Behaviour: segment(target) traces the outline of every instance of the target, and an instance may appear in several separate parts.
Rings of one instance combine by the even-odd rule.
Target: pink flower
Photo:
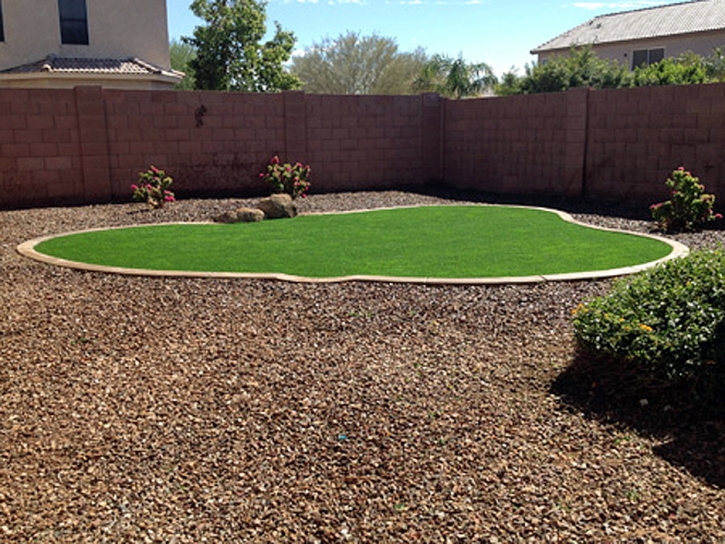
[[[275,164],[273,165],[279,164],[280,160],[278,156],[275,155],[271,160],[271,164]]]
[[[136,191],[138,190],[138,186],[134,184],[130,186],[132,191]]]
[[[714,219],[719,220],[723,218],[722,214],[718,213],[717,213],[714,215]]]

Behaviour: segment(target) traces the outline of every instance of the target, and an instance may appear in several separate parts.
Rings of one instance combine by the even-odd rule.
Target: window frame
[[[0,0],[0,43],[4,42],[5,41],[4,28],[4,23],[2,7],[2,0]]]
[[[632,57],[632,62],[631,71],[639,67],[646,67],[652,64],[659,62],[665,58],[665,47],[657,47],[657,48],[633,50]],[[653,57],[660,57],[656,60],[653,60]],[[641,62],[637,62],[639,56]],[[643,54],[644,58],[642,59]]]
[[[61,44],[68,45],[89,45],[90,40],[88,26],[88,13],[86,0],[58,0],[58,10],[61,40]]]

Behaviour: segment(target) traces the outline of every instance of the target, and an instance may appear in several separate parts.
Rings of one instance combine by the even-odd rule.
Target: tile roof
[[[544,51],[570,48],[577,45],[598,44],[718,30],[725,30],[725,0],[696,0],[599,16],[562,34],[531,51],[532,55]]]
[[[79,73],[102,74],[135,75],[151,75],[156,74],[173,75],[177,72],[167,71],[136,58],[118,59],[69,58],[49,56],[38,61],[0,71],[3,74],[22,74],[48,72],[53,73]]]

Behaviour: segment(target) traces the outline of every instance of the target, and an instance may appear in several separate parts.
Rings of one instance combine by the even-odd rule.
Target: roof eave
[[[530,51],[530,54],[535,55],[543,53],[566,52],[574,48],[591,46],[594,47],[604,45],[627,43],[633,43],[661,39],[668,39],[676,37],[684,37],[715,33],[721,33],[725,32],[725,28],[721,29],[715,29],[692,32],[688,32],[664,34],[660,34],[638,38],[633,38],[616,40],[594,41],[585,43],[583,42],[571,42],[565,45],[558,45],[554,47],[546,47],[546,43]]]
[[[178,72],[165,72],[157,74],[125,74],[81,72],[64,72],[56,71],[54,72],[42,72],[10,73],[0,74],[0,88],[3,81],[11,81],[15,83],[25,81],[33,82],[48,81],[53,81],[60,82],[70,80],[78,80],[92,84],[98,84],[98,82],[149,83],[162,83],[172,85],[178,84],[184,77]]]

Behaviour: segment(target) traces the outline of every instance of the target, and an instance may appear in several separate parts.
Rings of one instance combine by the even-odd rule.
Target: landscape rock
[[[297,209],[290,195],[282,193],[278,194],[274,194],[267,198],[263,199],[257,204],[257,208],[263,211],[267,218],[271,219],[282,218],[289,218],[297,216]]]
[[[661,390],[657,379],[647,391],[618,368],[579,353],[572,330],[571,311],[579,302],[610,292],[613,279],[490,286],[441,286],[383,282],[293,283],[246,279],[158,278],[81,272],[27,259],[15,249],[20,242],[51,233],[163,222],[202,222],[223,211],[258,202],[236,199],[183,199],[159,213],[138,213],[135,203],[0,210],[0,542],[252,542],[616,542],[725,543],[725,430],[720,419],[702,418],[687,397],[679,404]],[[361,192],[317,194],[296,202],[301,213],[321,213],[404,206],[477,204],[457,192],[454,200],[419,193]],[[648,233],[653,222],[615,214],[614,205],[580,201],[569,210],[584,223]],[[692,249],[713,249],[725,244],[725,228],[673,235]]]
[[[259,222],[265,219],[265,212],[260,209],[245,207],[236,209],[237,222]]]
[[[225,223],[236,223],[238,219],[237,213],[234,211],[227,211],[223,213],[214,217],[214,222]]]
[[[265,213],[260,209],[246,207],[242,207],[235,210],[222,213],[214,218],[215,222],[224,223],[251,222],[261,222],[265,217]]]

